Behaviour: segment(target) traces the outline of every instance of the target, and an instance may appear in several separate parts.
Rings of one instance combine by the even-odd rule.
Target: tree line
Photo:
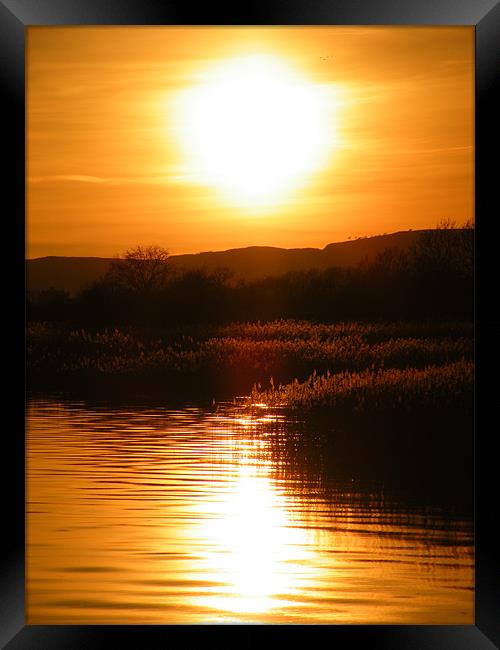
[[[471,221],[460,228],[449,222],[443,222],[435,229],[422,233],[418,241],[408,250],[386,249],[371,260],[366,260],[354,268],[334,268],[294,272],[253,281],[236,280],[230,271],[222,269],[210,272],[205,269],[176,272],[172,270],[167,249],[156,246],[138,246],[113,261],[107,275],[82,289],[74,298],[65,292],[52,289],[27,293],[27,319],[38,321],[62,321],[83,326],[151,326],[166,327],[202,323],[217,324],[240,320],[268,320],[280,318],[332,321],[353,319],[368,320],[473,318],[474,290],[474,226]]]

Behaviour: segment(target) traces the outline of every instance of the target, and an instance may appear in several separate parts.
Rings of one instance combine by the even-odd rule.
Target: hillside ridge
[[[331,243],[322,248],[285,248],[270,246],[252,246],[228,249],[223,251],[208,251],[170,256],[172,267],[179,272],[203,268],[210,272],[222,267],[229,268],[237,279],[254,280],[265,277],[278,276],[292,271],[321,270],[336,266],[345,268],[354,267],[364,259],[372,257],[387,248],[405,249],[412,245],[425,230],[409,230]],[[51,256],[26,259],[27,290],[43,290],[51,288],[67,291],[73,295],[105,274],[114,258],[93,256]]]

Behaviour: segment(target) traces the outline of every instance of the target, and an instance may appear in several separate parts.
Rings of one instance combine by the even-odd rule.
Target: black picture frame
[[[24,436],[25,380],[24,376],[25,202],[25,179],[24,48],[26,28],[33,25],[340,25],[474,25],[476,38],[475,190],[476,220],[476,295],[475,318],[477,374],[476,391],[475,475],[476,605],[475,626],[366,626],[344,625],[322,626],[292,626],[291,633],[305,632],[307,640],[325,642],[336,648],[350,647],[358,643],[370,648],[486,650],[500,646],[500,585],[495,527],[496,509],[492,501],[497,492],[494,420],[497,382],[489,380],[497,366],[496,340],[500,331],[491,303],[481,301],[481,291],[495,276],[495,256],[490,228],[496,215],[493,193],[499,172],[493,149],[499,104],[496,94],[500,69],[500,2],[496,0],[287,0],[273,0],[253,6],[239,3],[229,6],[207,3],[198,7],[174,0],[0,0],[0,73],[5,94],[2,106],[4,161],[8,161],[4,175],[4,205],[9,205],[8,220],[14,227],[7,247],[13,259],[3,274],[13,305],[5,339],[15,361],[5,407],[17,414],[13,425],[4,428],[4,503],[6,507],[0,591],[0,643],[10,650],[22,648],[117,648],[124,642],[143,648],[166,647],[179,634],[184,647],[221,640],[248,648],[269,635],[283,641],[291,626],[57,626],[25,625],[24,594],[25,499],[24,484]],[[496,293],[487,293],[492,302]]]

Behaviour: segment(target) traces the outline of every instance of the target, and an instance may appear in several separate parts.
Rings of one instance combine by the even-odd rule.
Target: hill
[[[264,277],[279,276],[292,271],[303,271],[311,269],[322,270],[331,267],[347,268],[356,266],[364,259],[371,259],[378,253],[388,248],[404,250],[411,246],[424,231],[407,231],[329,244],[322,249],[310,248],[301,248],[287,249],[275,247],[255,246],[211,252],[170,256],[172,267],[178,271],[205,268],[208,272],[224,266],[232,271],[237,279],[253,280]],[[51,256],[26,260],[27,290],[42,290],[51,288],[64,290],[74,294],[106,273],[112,260],[111,258],[88,257],[62,257]]]

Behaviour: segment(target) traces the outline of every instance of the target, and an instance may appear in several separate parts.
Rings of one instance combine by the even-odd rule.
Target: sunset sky
[[[159,244],[174,254],[249,246],[318,247],[347,238],[432,227],[446,217],[460,223],[473,217],[474,32],[472,27],[433,28],[421,27],[197,27],[29,27],[27,43],[27,258],[52,255],[112,256],[138,244]]]

